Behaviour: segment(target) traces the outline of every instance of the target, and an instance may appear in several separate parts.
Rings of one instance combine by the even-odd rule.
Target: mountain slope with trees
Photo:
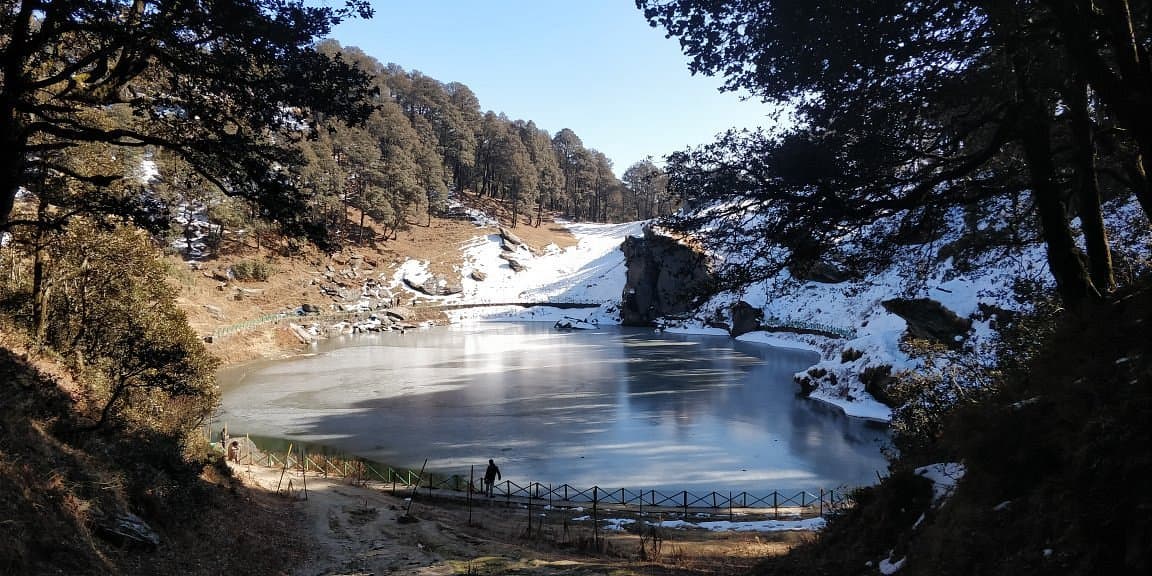
[[[352,245],[382,251],[410,226],[431,230],[433,216],[449,216],[446,200],[450,191],[512,206],[505,225],[544,222],[557,209],[587,219],[635,218],[659,204],[648,189],[642,202],[616,179],[606,156],[584,145],[570,129],[554,136],[532,124],[481,110],[477,96],[460,83],[445,84],[323,39],[342,19],[372,16],[369,3],[357,0],[325,7],[302,1],[214,0],[199,2],[66,0],[61,2],[7,2],[0,17],[0,268],[0,371],[0,501],[8,514],[0,524],[0,573],[200,573],[264,570],[251,562],[290,536],[282,515],[259,510],[261,503],[235,502],[234,482],[206,446],[202,425],[216,407],[218,392],[212,377],[219,362],[191,326],[174,285],[196,271],[176,270],[162,254],[176,243],[199,259],[221,258],[231,252],[252,256],[234,268],[256,276],[272,270],[269,258],[314,257]],[[211,530],[230,510],[246,521],[267,522],[269,539],[228,541]],[[133,546],[152,547],[157,536],[172,545],[142,561]]]
[[[999,325],[997,356],[990,365],[957,350],[948,338],[926,347],[919,337],[901,341],[905,352],[925,358],[949,356],[951,367],[930,371],[928,361],[903,381],[865,370],[858,378],[899,406],[918,398],[916,409],[898,410],[893,419],[897,455],[889,479],[857,494],[858,506],[806,552],[765,567],[765,572],[961,574],[1142,573],[1148,569],[1149,533],[1143,495],[1121,507],[1103,505],[1112,489],[1149,476],[1147,339],[1139,328],[1145,314],[1149,219],[1146,118],[1134,111],[1147,108],[1152,7],[1146,2],[875,2],[860,4],[782,1],[717,3],[692,0],[636,0],[648,19],[679,40],[695,72],[724,76],[728,89],[745,89],[790,111],[788,122],[774,132],[731,131],[713,143],[671,155],[666,176],[686,209],[667,222],[717,256],[720,286],[736,294],[753,284],[782,279],[794,285],[816,279],[859,287],[896,266],[906,270],[906,290],[916,294],[945,261],[960,275],[964,266],[1042,249],[1049,277],[1021,277],[1012,288],[1020,305],[1012,310],[981,310]],[[931,483],[915,473],[919,466],[937,462],[963,462],[969,469],[952,500],[934,510]]]

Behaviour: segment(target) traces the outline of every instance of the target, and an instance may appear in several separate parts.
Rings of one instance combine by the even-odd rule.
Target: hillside
[[[951,498],[933,498],[934,485],[910,463],[897,462],[883,483],[856,493],[858,507],[830,523],[822,537],[758,569],[766,574],[813,573],[999,574],[1096,573],[1105,565],[1114,573],[1140,573],[1147,568],[1150,530],[1142,483],[1149,475],[1149,342],[1144,326],[1152,319],[1152,293],[1144,289],[1130,289],[1107,303],[1066,321],[1035,363],[988,398],[947,420],[941,444],[963,466]],[[158,568],[181,574],[213,574],[240,569],[251,574],[276,574],[302,560],[310,527],[274,497],[248,487],[214,455],[200,451],[189,465],[170,461],[162,438],[85,435],[72,411],[85,400],[55,363],[6,331],[1,369],[12,383],[0,400],[0,421],[6,442],[0,447],[0,500],[13,514],[1,524],[0,571],[7,573],[151,573]],[[294,311],[305,303],[325,308],[357,301],[363,288],[375,282],[394,284],[412,258],[429,274],[458,275],[476,264],[477,235],[499,244],[495,219],[438,219],[402,232],[396,240],[327,254],[309,250],[293,257],[282,256],[271,238],[233,242],[217,255],[192,262],[173,254],[170,266],[192,326],[202,335],[271,314]],[[297,352],[302,343],[280,322],[213,339],[208,348],[228,363]],[[161,535],[166,545],[142,554],[99,535],[127,511],[139,512]],[[554,224],[538,228],[519,226],[512,232],[542,254],[546,245],[572,249],[580,239],[565,228],[614,235],[634,233],[636,228]],[[549,275],[583,297],[620,288],[601,276],[558,269]],[[779,344],[824,347],[825,362],[837,361],[844,343],[804,335],[755,333],[744,337]],[[871,308],[852,312],[871,319],[848,343],[906,328]],[[234,265],[244,261],[265,263],[271,272],[264,281],[221,280]],[[675,330],[702,330],[715,309],[731,305],[729,296],[720,295]],[[811,296],[825,287],[803,289],[810,297],[792,310],[836,314],[832,298]],[[341,274],[349,295],[336,299],[322,291],[324,283]],[[773,543],[756,554],[780,553],[805,539],[769,537]],[[593,263],[615,270],[622,255],[596,257]],[[421,295],[407,288],[395,291],[402,305]],[[800,295],[779,293],[774,306],[784,306]],[[735,550],[721,554],[748,554],[751,545],[740,539]],[[177,486],[189,491],[179,499],[163,492]],[[481,554],[494,549],[479,547],[458,554]],[[607,320],[611,306],[592,312]],[[426,316],[421,321],[445,322],[445,316]],[[863,302],[876,297],[853,291]],[[541,256],[540,266],[558,263]],[[499,554],[523,554],[503,547]],[[253,565],[253,554],[268,561]],[[610,241],[597,250],[615,250]],[[481,207],[496,214],[498,205]],[[246,537],[258,529],[261,539]]]
[[[856,509],[829,525],[822,538],[785,558],[764,564],[757,574],[798,574],[898,573],[902,575],[1145,574],[1152,568],[1152,502],[1144,485],[1152,474],[1152,344],[1147,327],[1152,320],[1152,290],[1145,284],[1116,295],[1107,302],[1065,318],[1034,361],[987,400],[973,404],[949,419],[940,441],[957,455],[956,486],[951,494],[906,465],[900,466],[879,486],[859,492]]]
[[[637,561],[645,542],[633,533],[613,538],[619,548],[605,555],[591,554],[586,547],[517,540],[523,524],[514,512],[487,511],[482,525],[465,530],[466,511],[452,508],[422,511],[418,538],[396,532],[395,514],[386,511],[366,525],[355,512],[370,497],[377,507],[396,509],[403,501],[351,492],[337,483],[313,485],[317,500],[303,508],[269,491],[275,484],[255,479],[259,472],[227,465],[203,443],[191,447],[184,462],[170,439],[151,435],[92,434],[86,430],[84,388],[73,384],[56,359],[38,352],[12,330],[5,330],[0,370],[9,383],[0,399],[0,502],[8,513],[0,525],[0,574],[223,574],[280,574],[317,567],[317,553],[329,567],[364,562],[391,569],[411,570],[414,562],[433,570],[503,566],[534,574],[589,574],[621,568],[633,574],[732,573],[746,569],[755,558],[784,551],[806,537],[794,534],[745,535],[699,532],[663,536],[677,540],[666,557]],[[351,288],[392,276],[409,257],[425,262],[428,272],[457,273],[466,265],[468,240],[500,233],[495,220],[433,219],[429,226],[414,226],[394,241],[327,254],[311,251],[289,259],[253,241],[231,243],[219,255],[192,263],[172,254],[169,267],[181,289],[180,303],[199,335],[276,312],[292,311],[306,303],[327,307],[337,302],[320,291],[319,279],[345,269],[353,255],[364,263],[355,277],[342,280]],[[209,349],[227,362],[297,353],[302,345],[283,325],[271,323],[208,342]],[[521,226],[512,231],[524,243],[549,254],[575,246],[576,238],[559,224],[536,228]],[[273,271],[265,281],[222,281],[214,278],[242,261],[262,261]],[[384,546],[374,535],[371,551],[350,535],[382,524],[395,535],[387,539],[388,557],[380,556]],[[142,542],[129,541],[121,534],[140,518],[147,523]],[[493,277],[488,289],[501,290],[501,279]],[[349,523],[346,530],[333,530],[332,522]],[[559,280],[558,274],[541,268],[538,273]],[[484,211],[496,214],[498,206],[487,206]],[[586,277],[582,290],[596,280]],[[154,533],[160,545],[148,543]],[[595,226],[573,225],[586,231]]]
[[[181,293],[179,301],[195,331],[206,336],[218,330],[282,312],[293,313],[304,304],[311,304],[331,313],[335,305],[357,303],[364,285],[387,284],[407,260],[425,262],[428,273],[456,277],[464,262],[464,245],[477,236],[499,233],[500,223],[509,221],[506,211],[500,203],[467,197],[467,202],[491,217],[474,221],[468,218],[432,218],[427,225],[414,225],[387,241],[350,246],[330,255],[309,247],[296,256],[284,257],[269,247],[255,248],[255,241],[229,243],[220,253],[192,260],[180,253],[169,256]],[[209,350],[228,363],[279,355],[299,349],[302,344],[282,323],[274,329],[244,330],[209,344]],[[561,225],[550,223],[539,227],[522,225],[508,229],[533,248],[554,245],[561,249],[575,245],[575,238]],[[272,272],[266,280],[228,280],[228,272],[233,265],[247,261],[265,262]],[[321,289],[328,278],[335,278],[347,292],[346,299],[326,294]],[[392,287],[399,303],[406,304],[421,296],[414,291]],[[428,316],[415,316],[412,321],[446,322],[447,318],[438,312]]]

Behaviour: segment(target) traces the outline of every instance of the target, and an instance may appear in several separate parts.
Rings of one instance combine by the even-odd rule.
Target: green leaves
[[[267,218],[305,229],[295,217],[304,203],[283,170],[299,160],[296,151],[287,144],[307,134],[314,113],[361,123],[371,113],[374,90],[366,73],[342,59],[320,55],[312,44],[343,19],[372,13],[367,1],[353,0],[343,8],[319,7],[295,0],[210,0],[198,3],[172,3],[153,0],[116,1],[70,0],[48,3],[24,3],[0,20],[5,81],[0,85],[0,138],[7,153],[0,160],[0,230],[7,229],[17,190],[35,183],[35,162],[43,162],[44,151],[69,151],[94,142],[116,149],[163,148],[179,155],[223,193],[243,198],[259,206]],[[48,169],[79,182],[99,183],[98,178],[116,174],[64,170],[51,164]],[[131,111],[131,116],[117,113],[113,123],[94,119],[90,110]],[[106,206],[104,212],[123,213],[114,206]]]
[[[46,341],[64,357],[74,359],[75,369],[88,375],[89,395],[98,407],[93,426],[143,426],[165,432],[188,433],[214,408],[218,395],[213,378],[218,361],[210,355],[188,324],[185,315],[176,305],[174,288],[168,284],[167,270],[146,236],[122,225],[108,229],[77,219],[52,243],[50,293],[45,333]]]

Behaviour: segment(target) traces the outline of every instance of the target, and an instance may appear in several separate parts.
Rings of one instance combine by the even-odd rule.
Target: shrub
[[[851,348],[845,348],[841,353],[841,363],[848,363],[857,360],[863,356],[865,352]]]
[[[231,270],[233,278],[240,281],[266,281],[274,272],[271,266],[266,263],[253,260],[242,260],[232,265]]]

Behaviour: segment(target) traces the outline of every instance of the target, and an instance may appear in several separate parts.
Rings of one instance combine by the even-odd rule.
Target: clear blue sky
[[[608,155],[618,176],[632,164],[650,155],[658,161],[668,153],[712,141],[715,135],[732,127],[749,128],[769,123],[769,107],[756,101],[742,101],[735,93],[719,93],[720,79],[691,75],[677,40],[665,38],[663,29],[650,28],[632,0],[371,0],[377,12],[373,20],[346,22],[335,29],[332,36],[343,45],[358,47],[384,64],[394,63],[444,82],[462,82],[474,91],[483,109],[504,113],[511,119],[531,120],[553,135],[565,127],[573,130],[586,145]]]

